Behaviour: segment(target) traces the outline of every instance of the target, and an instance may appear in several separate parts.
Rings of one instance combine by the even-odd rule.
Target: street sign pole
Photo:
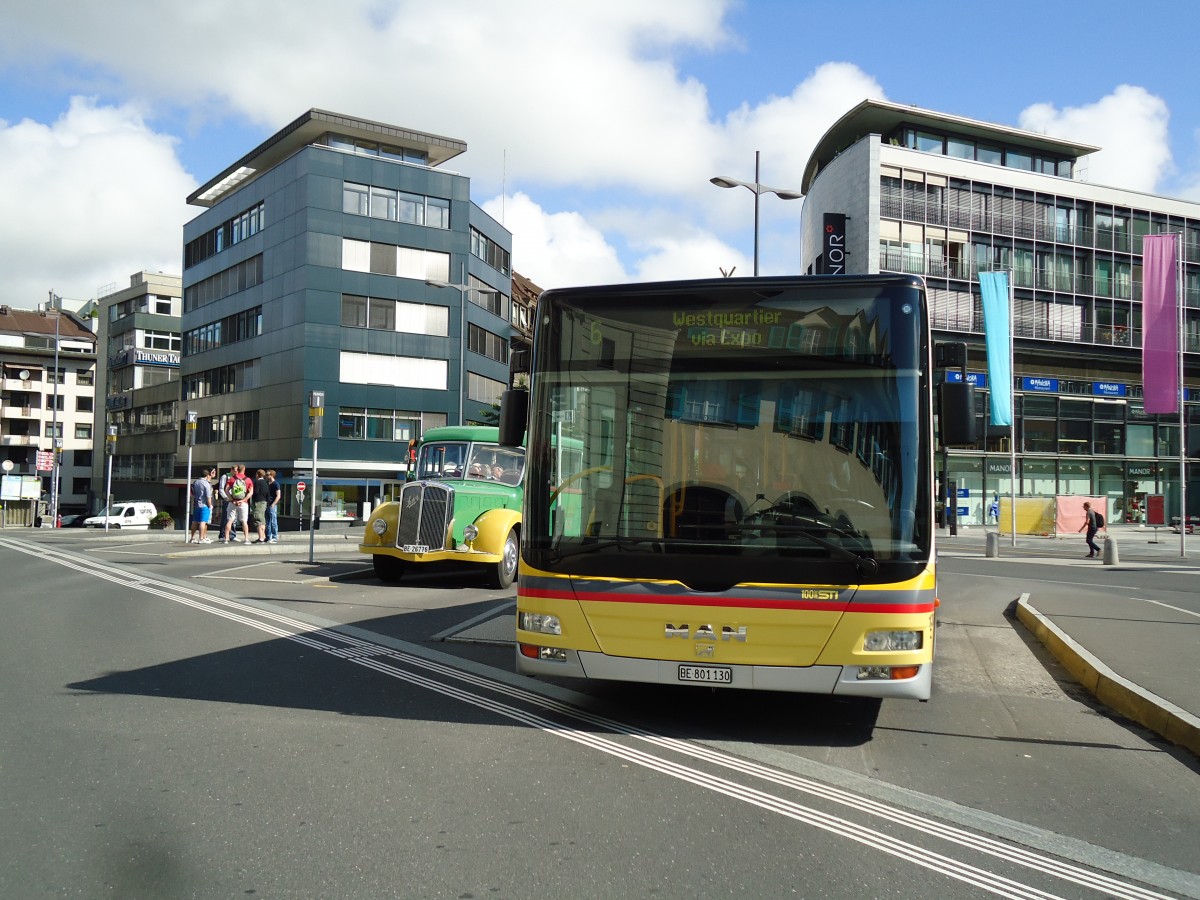
[[[105,505],[105,532],[108,533],[112,501],[111,485],[112,477],[113,458],[116,452],[117,426],[108,426],[106,438],[105,449],[107,457],[107,475]]]
[[[184,538],[186,544],[190,539],[190,511],[192,504],[192,456],[197,424],[197,411],[185,411],[185,427],[187,446],[187,464],[188,470],[187,483],[184,494],[185,517]]]
[[[309,433],[313,443],[312,466],[312,491],[310,503],[309,554],[308,563],[314,563],[315,554],[316,507],[318,492],[318,445],[324,413],[324,391],[311,391],[309,395]]]

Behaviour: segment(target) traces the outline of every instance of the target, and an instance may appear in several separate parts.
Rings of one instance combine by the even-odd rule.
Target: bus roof
[[[498,426],[456,425],[428,429],[421,437],[422,444],[434,441],[473,441],[494,443],[498,442],[499,432]]]

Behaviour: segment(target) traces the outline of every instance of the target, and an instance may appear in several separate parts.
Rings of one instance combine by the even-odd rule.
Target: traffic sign
[[[54,467],[54,455],[52,451],[36,451],[36,471],[52,471]]]
[[[306,486],[305,482],[298,482],[297,487],[298,492],[302,493],[306,490]]]

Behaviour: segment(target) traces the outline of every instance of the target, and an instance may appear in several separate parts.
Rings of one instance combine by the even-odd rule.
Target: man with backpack
[[[1086,528],[1086,541],[1089,551],[1086,558],[1094,558],[1100,556],[1100,547],[1094,542],[1097,531],[1105,527],[1105,522],[1102,514],[1092,509],[1090,502],[1084,501],[1083,508],[1086,516],[1084,525],[1078,530],[1082,532]]]
[[[253,483],[245,474],[245,465],[237,464],[232,467],[230,473],[222,477],[219,487],[223,496],[226,500],[226,519],[221,543],[234,542],[238,540],[231,530],[240,523],[245,543],[249,544],[249,504],[253,491]]]

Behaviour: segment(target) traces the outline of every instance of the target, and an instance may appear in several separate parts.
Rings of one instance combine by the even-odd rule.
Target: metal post
[[[1187,487],[1186,424],[1185,409],[1186,389],[1184,379],[1184,308],[1185,302],[1183,276],[1183,260],[1184,246],[1182,233],[1176,234],[1177,284],[1177,342],[1178,376],[1179,438],[1180,496],[1180,558],[1186,558],[1186,537],[1188,524],[1187,505]]]
[[[105,513],[105,532],[108,533],[111,508],[111,488],[113,461],[116,449],[117,426],[108,426],[105,447],[108,458],[107,465],[107,473],[106,492],[104,509]]]
[[[1007,388],[1010,396],[1010,513],[1011,531],[1011,547],[1017,547],[1016,527],[1016,500],[1017,496],[1016,483],[1016,468],[1015,427],[1016,418],[1015,407],[1015,393],[1013,386],[1015,379],[1015,269],[1010,269],[1008,274],[1009,298],[1009,383]]]
[[[184,529],[185,543],[190,540],[190,508],[192,504],[192,499],[191,495],[193,470],[192,469],[192,456],[197,424],[197,411],[185,411],[185,438],[187,442],[187,465],[188,473],[184,499],[185,511],[185,525]]]
[[[56,310],[55,315],[56,327],[54,361],[54,383],[52,429],[52,444],[54,455],[52,468],[51,515],[51,527],[58,527],[59,471],[60,465],[59,460],[62,444],[58,429],[59,384],[61,377],[59,368],[60,334],[61,312]],[[50,307],[54,309],[55,294],[51,290],[50,295]]]
[[[755,157],[755,167],[754,210],[754,234],[753,249],[754,253],[753,266],[753,273],[756,278],[759,274],[759,211],[761,191],[760,170],[760,151],[756,150]]]
[[[318,446],[324,411],[324,391],[312,391],[309,395],[309,431],[313,442],[311,498],[310,502],[309,547],[309,564],[313,563],[315,559],[315,538],[317,499],[319,490],[318,477]]]

